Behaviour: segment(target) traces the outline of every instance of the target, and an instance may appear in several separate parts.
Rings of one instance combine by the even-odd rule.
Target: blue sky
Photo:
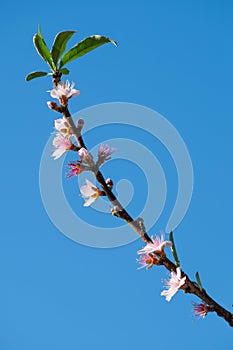
[[[58,0],[54,3],[21,1],[2,4],[1,16],[2,50],[1,60],[2,88],[2,156],[2,229],[0,251],[1,279],[0,348],[4,350],[23,349],[109,349],[136,349],[170,346],[174,349],[208,349],[229,349],[233,344],[232,329],[221,319],[211,314],[204,320],[193,321],[191,307],[195,297],[179,292],[169,304],[159,295],[163,288],[162,279],[167,277],[167,273],[162,267],[138,272],[136,262],[136,251],[143,245],[139,240],[121,247],[110,249],[97,249],[78,244],[64,236],[52,223],[43,206],[39,185],[39,169],[42,152],[53,128],[53,121],[57,116],[47,108],[48,92],[52,85],[48,77],[26,83],[24,77],[33,70],[45,70],[46,66],[35,52],[31,39],[39,22],[47,42],[50,46],[56,33],[63,30],[78,30],[71,44],[93,34],[103,34],[119,42],[119,48],[107,45],[70,64],[71,78],[81,91],[80,97],[71,101],[70,106],[72,113],[97,104],[113,102],[130,102],[156,110],[170,121],[183,138],[191,156],[194,172],[194,188],[192,200],[187,214],[175,231],[176,243],[183,269],[193,278],[198,269],[205,288],[218,302],[230,310],[233,302],[232,263],[232,239],[231,226],[233,189],[232,134],[233,27],[232,23],[233,5],[231,1],[128,1],[108,2],[103,0],[65,3]],[[156,233],[165,228],[177,191],[177,175],[172,161],[164,148],[148,135],[131,132],[130,137],[134,136],[155,153],[166,175],[168,193],[163,213],[149,233]],[[103,171],[106,177],[113,177],[116,182],[125,177],[133,184],[135,195],[129,205],[130,211],[136,215],[145,198],[146,175],[132,163],[118,160],[105,165]],[[103,215],[83,208],[76,179],[65,180],[63,170],[64,191],[74,211],[97,225],[104,225]],[[108,138],[122,137],[126,139],[130,130],[123,127],[114,130],[110,128],[88,132],[85,140],[92,147]],[[107,223],[112,219],[115,225],[116,219],[108,216]],[[86,121],[91,126],[91,118]]]

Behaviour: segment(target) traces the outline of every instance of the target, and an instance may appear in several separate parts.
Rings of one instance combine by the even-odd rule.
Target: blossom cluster
[[[70,125],[64,117],[57,119],[54,123],[54,127],[56,131],[56,135],[53,141],[53,145],[55,149],[52,155],[54,159],[58,159],[65,153],[70,150],[75,149],[75,147],[70,139],[71,135]],[[58,99],[60,103],[63,107],[67,105],[69,99],[73,96],[78,96],[81,92],[78,90],[74,89],[74,83],[67,82],[65,83],[61,82],[53,89],[49,91],[51,96]],[[47,104],[49,108],[56,111],[60,111],[59,106],[53,101],[49,101]]]
[[[136,259],[140,266],[137,268],[140,269],[144,268],[148,269],[155,265],[159,265],[159,259],[166,255],[164,251],[165,247],[172,248],[172,241],[165,240],[165,236],[162,231],[161,236],[156,236],[155,238],[151,237],[151,242],[147,243],[145,247],[138,251],[139,259]],[[181,269],[178,265],[175,271],[171,271],[170,279],[164,280],[165,284],[165,289],[161,292],[161,296],[164,296],[167,301],[170,301],[175,294],[181,289],[185,287],[186,280],[186,276],[182,273]],[[204,318],[210,310],[207,304],[202,303],[200,304],[194,303],[194,315]]]
[[[101,164],[111,158],[110,156],[115,150],[111,148],[107,145],[101,145],[98,152],[98,159],[96,163],[95,163],[91,154],[84,148],[78,149],[78,155],[80,160],[68,163],[69,171],[67,175],[68,178],[80,175],[83,171],[90,170],[94,170],[98,169]],[[54,159],[58,159],[60,157],[69,150],[75,150],[76,148],[70,140],[69,135],[69,130],[66,126],[66,122],[62,119],[55,120],[55,129],[60,129],[53,141],[53,145],[55,149],[52,155]],[[84,206],[88,206],[90,205],[101,196],[103,195],[103,192],[96,187],[90,180],[86,180],[86,185],[82,186],[80,189],[82,196],[85,200]],[[106,183],[109,188],[111,188],[112,184],[112,179],[107,179]],[[101,162],[98,160],[101,159]],[[111,182],[110,184],[107,183]]]
[[[56,134],[53,140],[54,151],[52,154],[55,160],[59,158],[64,154],[70,150],[77,151],[80,160],[70,162],[68,165],[69,169],[67,176],[69,178],[75,176],[77,176],[84,171],[91,170],[96,172],[103,163],[111,159],[111,156],[115,149],[106,144],[101,144],[98,153],[98,160],[95,162],[90,152],[85,147],[79,148],[72,143],[71,138],[73,133],[67,119],[63,115],[63,118],[56,119],[54,122],[54,127]],[[66,108],[69,99],[74,96],[75,97],[81,94],[79,90],[74,89],[74,83],[67,82],[65,83],[61,82],[53,89],[48,91],[52,97],[58,99],[60,107],[53,101],[48,101],[47,104],[49,108],[62,113],[62,108]],[[85,200],[84,206],[88,206],[105,194],[90,181],[86,179],[86,185],[80,187],[80,189],[82,196]],[[110,188],[112,188],[112,183],[111,179],[106,180],[106,185]]]

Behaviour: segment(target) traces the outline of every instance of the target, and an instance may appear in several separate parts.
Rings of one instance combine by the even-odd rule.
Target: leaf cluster
[[[38,25],[38,33],[34,35],[33,40],[34,45],[38,53],[41,57],[48,65],[51,71],[51,72],[40,71],[36,71],[31,73],[26,76],[26,81],[29,81],[35,78],[56,74],[65,75],[69,74],[69,70],[64,66],[72,61],[105,44],[109,42],[117,46],[116,42],[104,36],[98,35],[94,35],[86,38],[79,42],[66,52],[65,52],[67,43],[76,31],[67,31],[59,32],[56,36],[53,43],[51,50],[49,50],[46,44],[42,35],[40,27]]]

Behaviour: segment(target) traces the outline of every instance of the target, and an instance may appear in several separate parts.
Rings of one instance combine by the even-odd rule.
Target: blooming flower
[[[84,207],[89,206],[102,195],[102,192],[96,187],[95,187],[93,183],[86,179],[86,185],[82,186],[81,187],[80,189],[82,196],[85,200]]]
[[[140,255],[139,259],[136,259],[139,264],[142,265],[137,269],[141,269],[145,267],[148,269],[152,267],[157,261],[156,257],[155,257],[151,254],[146,254],[144,255]]]
[[[53,141],[53,145],[55,149],[55,150],[52,155],[53,156],[55,160],[59,158],[70,149],[71,149],[73,145],[69,138],[66,138],[63,133],[59,132],[56,135],[56,136]]]
[[[181,287],[185,284],[186,277],[185,275],[182,279],[181,276],[181,271],[179,266],[178,268],[177,266],[176,271],[177,272],[171,271],[171,276],[170,280],[165,280],[166,286],[167,289],[161,292],[161,295],[165,297],[167,301],[170,301],[171,299]]]
[[[166,241],[164,240],[165,236],[163,232],[162,231],[161,238],[158,236],[156,236],[154,240],[152,235],[152,243],[147,243],[147,245],[145,247],[138,251],[138,254],[148,254],[153,252],[158,253],[162,253],[164,249],[165,246],[170,247],[172,246],[172,243],[170,241]]]
[[[75,161],[77,162],[71,162],[68,164],[69,168],[69,173],[67,175],[68,178],[75,176],[77,176],[84,170],[82,165],[80,161]]]
[[[68,122],[63,118],[59,118],[54,121],[54,127],[57,131],[61,132],[67,136],[70,136],[70,128]]]
[[[193,312],[194,316],[199,317],[200,317],[204,318],[210,310],[209,309],[208,305],[207,305],[204,303],[199,303],[201,304],[195,303],[193,303]]]
[[[94,165],[93,157],[92,156],[86,149],[82,147],[78,152],[78,154],[81,160],[85,163],[92,166],[93,165]]]
[[[48,91],[49,92],[50,92],[51,97],[56,98],[58,99],[61,104],[62,105],[66,106],[68,102],[68,98],[69,99],[73,96],[77,96],[81,93],[79,92],[81,91],[74,89],[74,83],[70,83],[67,79],[67,81],[66,83],[62,82],[59,82],[57,86],[52,90]]]
[[[104,162],[109,160],[111,159],[111,155],[115,150],[116,149],[112,148],[107,144],[106,145],[102,144],[101,145],[98,152],[98,157],[97,166],[99,166],[104,163]]]

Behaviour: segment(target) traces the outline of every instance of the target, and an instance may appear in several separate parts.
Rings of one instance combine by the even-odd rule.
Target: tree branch
[[[130,215],[124,208],[107,185],[104,177],[102,173],[98,170],[92,170],[97,180],[108,199],[112,203],[113,207],[111,211],[113,215],[118,217],[122,219],[129,224],[132,228],[146,244],[149,243],[153,243],[152,239],[148,235],[145,228],[143,219],[141,218],[134,220]],[[182,277],[186,277],[185,283],[183,287],[181,287],[185,293],[193,294],[200,298],[204,303],[208,305],[210,311],[216,312],[218,316],[219,316],[226,320],[231,327],[233,327],[233,314],[225,309],[211,298],[206,292],[203,288],[199,288],[197,284],[189,279],[188,275],[182,271]],[[75,124],[67,106],[60,106],[59,109],[70,128],[70,130],[75,139],[79,148],[87,148],[81,134],[81,131],[84,123],[81,118],[78,123],[78,128]],[[156,265],[162,265],[166,267],[169,271],[176,271],[177,266],[170,260],[166,256],[164,252],[163,254],[156,255],[158,257]],[[54,73],[53,78],[53,83],[55,88],[59,84],[61,75]],[[174,241],[173,246],[174,248]]]

